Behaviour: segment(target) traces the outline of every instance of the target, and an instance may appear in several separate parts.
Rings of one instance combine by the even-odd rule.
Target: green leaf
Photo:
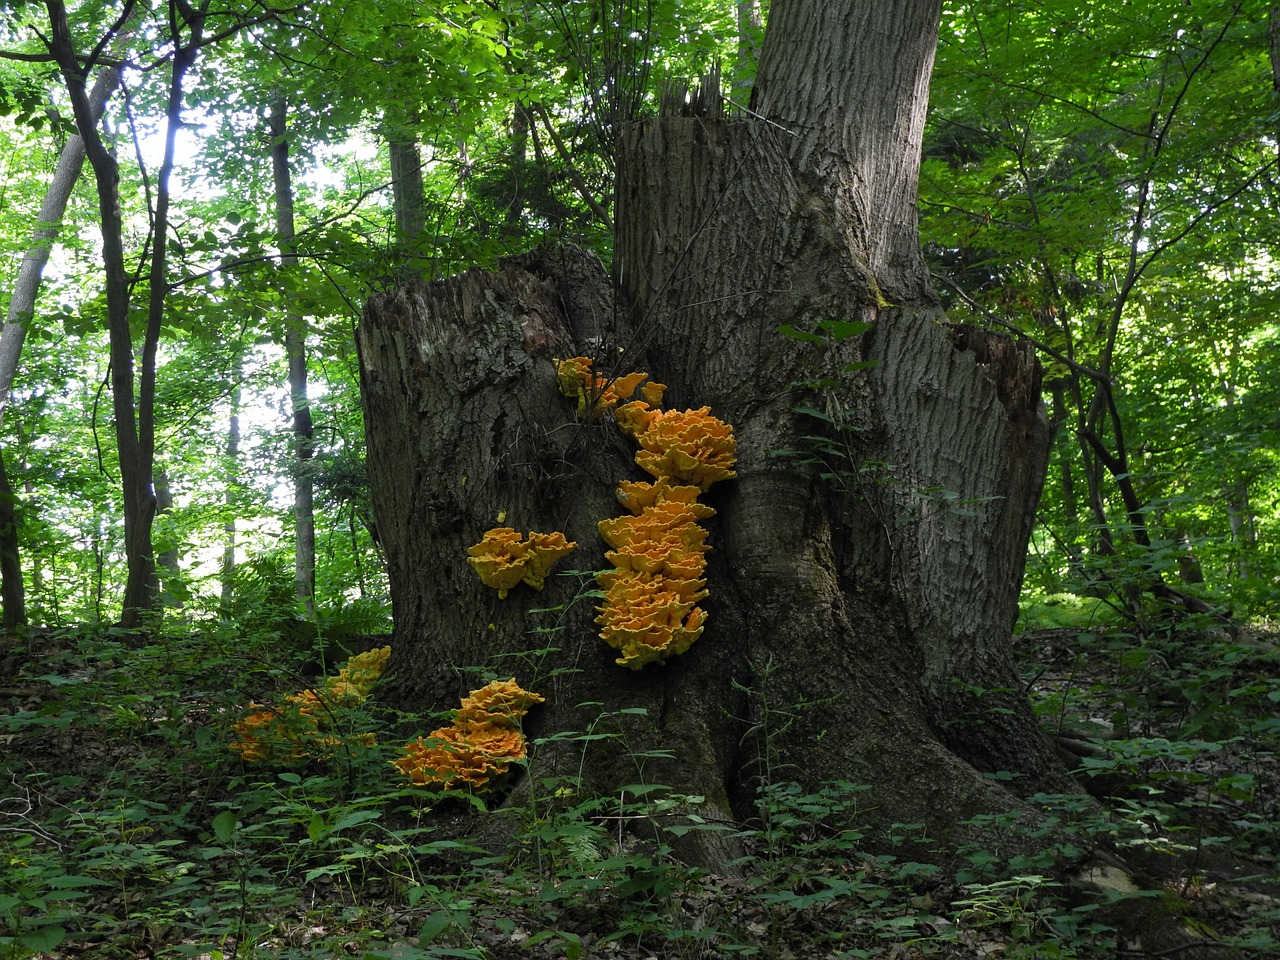
[[[348,827],[380,818],[382,812],[375,810],[359,810],[352,811],[343,816],[330,830],[331,833],[336,833]]]
[[[229,842],[235,830],[237,823],[235,815],[232,811],[224,811],[213,817],[212,826],[214,834],[218,841],[225,844]]]
[[[850,337],[864,334],[872,328],[872,324],[862,321],[834,320],[821,321],[818,326],[826,332],[838,343]]]
[[[824,343],[826,342],[824,337],[818,334],[801,330],[790,324],[783,324],[778,327],[778,333],[792,339],[805,342]]]
[[[63,926],[49,925],[19,934],[18,939],[21,944],[28,949],[39,952],[47,952],[55,948],[66,937],[67,931]]]
[[[793,412],[797,414],[814,418],[827,423],[834,423],[833,417],[815,408],[806,406],[798,406],[793,408]]]
[[[433,913],[427,917],[419,931],[418,935],[419,945],[425,947],[429,944],[452,925],[454,918],[451,912],[442,910]]]

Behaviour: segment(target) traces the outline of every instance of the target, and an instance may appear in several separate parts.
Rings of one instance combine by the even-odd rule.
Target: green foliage
[[[778,956],[801,947],[845,958],[876,958],[894,950],[938,957],[999,948],[1006,956],[1096,959],[1118,956],[1111,899],[1068,897],[1062,876],[1098,845],[1171,864],[1169,909],[1195,911],[1179,898],[1231,905],[1232,888],[1219,872],[1222,852],[1255,854],[1271,884],[1280,840],[1267,808],[1278,689],[1274,647],[1186,630],[1161,642],[1159,658],[1133,656],[1145,646],[1126,635],[1077,632],[1070,653],[1095,671],[1113,663],[1116,675],[1064,685],[1065,664],[1028,664],[1046,721],[1056,730],[1081,729],[1100,699],[1122,698],[1124,727],[1095,728],[1080,762],[1081,775],[1118,793],[1102,807],[1080,794],[1031,797],[1038,818],[984,816],[969,824],[985,837],[949,868],[893,854],[931,843],[909,824],[887,849],[863,833],[862,786],[844,781],[806,790],[764,766],[753,817],[739,824],[707,816],[703,798],[677,794],[643,773],[654,756],[632,753],[638,778],[613,797],[587,796],[576,777],[548,777],[540,766],[541,750],[571,751],[586,768],[601,750],[627,749],[616,714],[600,712],[580,731],[558,731],[532,747],[522,790],[494,803],[397,787],[380,748],[352,752],[341,765],[309,764],[277,772],[240,764],[226,747],[245,703],[298,688],[298,673],[277,665],[278,634],[205,626],[137,646],[109,633],[41,637],[40,669],[14,681],[41,689],[40,696],[4,703],[0,732],[6,743],[0,848],[0,956],[22,957],[53,949],[93,949],[107,960],[146,948],[155,956],[322,958],[353,950],[364,957],[494,957],[516,948],[531,956],[583,956],[606,949],[622,956]],[[683,865],[671,854],[699,832],[722,836],[745,849],[741,878],[729,881]],[[1255,951],[1275,950],[1276,912],[1261,893],[1230,942]],[[773,736],[783,736],[793,707],[766,711]],[[394,741],[377,717],[366,715],[360,728]]]
[[[1275,578],[1270,512],[1276,440],[1268,420],[1249,411],[1272,392],[1275,268],[1266,243],[1242,211],[1267,209],[1272,186],[1274,108],[1261,9],[1167,2],[1136,20],[1115,4],[1052,3],[1039,6],[977,2],[951,6],[935,69],[921,186],[922,231],[952,317],[1019,333],[1035,341],[1046,364],[1046,403],[1057,430],[1028,582],[1045,593],[1106,591],[1118,608],[1130,608],[1156,577],[1177,585],[1179,556],[1211,594],[1239,593],[1252,612],[1266,614]]]
[[[388,625],[388,599],[368,503],[352,324],[367,292],[487,263],[551,237],[583,240],[605,255],[618,121],[651,115],[660,85],[739,58],[731,7],[679,0],[521,6],[452,2],[430,7],[397,1],[375,5],[321,3],[226,35],[202,51],[188,104],[191,136],[180,149],[159,379],[157,461],[170,475],[176,506],[157,520],[157,547],[178,551],[182,607],[150,638],[113,634],[123,576],[122,536],[90,183],[76,189],[35,316],[1,437],[20,506],[20,541],[32,622],[31,654],[0,696],[0,959],[71,949],[93,956],[384,957],[589,956],[615,946],[644,956],[779,955],[798,946],[846,957],[971,953],[1080,958],[1116,955],[1100,906],[1066,902],[1056,869],[1100,842],[1176,864],[1179,893],[1209,892],[1219,850],[1280,856],[1272,803],[1278,672],[1271,638],[1230,633],[1215,615],[1191,615],[1151,591],[1155,575],[1223,612],[1269,621],[1277,604],[1277,305],[1273,237],[1275,110],[1261,7],[1158,0],[1136,17],[1121,3],[950,3],[938,58],[921,191],[924,236],[954,318],[1021,331],[1041,345],[1055,443],[1029,568],[1019,643],[1042,722],[1078,749],[1080,776],[1120,796],[1097,810],[1076,797],[1038,797],[1042,849],[1012,863],[976,847],[950,872],[866,852],[855,783],[802,789],[767,764],[759,770],[757,815],[744,823],[713,823],[700,804],[644,777],[648,757],[635,755],[636,779],[620,797],[583,797],[575,780],[542,780],[534,751],[511,847],[499,855],[465,838],[490,811],[391,787],[380,750],[354,751],[346,764],[265,775],[239,766],[225,746],[245,703],[299,688]],[[69,123],[48,64],[0,58],[0,289],[9,290]],[[865,327],[839,318],[778,333],[815,360],[794,411],[796,443],[773,454],[849,492],[884,480],[885,466],[858,457],[858,430],[831,401],[832,386],[864,375],[854,349]],[[132,72],[129,107],[110,106],[137,292],[146,293],[154,156],[169,26],[150,19],[122,55],[148,68]],[[319,606],[311,621],[299,615],[289,538],[292,441],[280,339],[300,315],[311,334]],[[298,260],[280,262],[265,117],[274,96],[289,103]],[[701,831],[729,834],[754,855],[741,881],[718,883],[672,858],[680,839]],[[387,145],[393,139],[422,149],[422,230],[400,235]],[[0,36],[6,54],[40,53],[41,6],[7,3]],[[1244,950],[1275,951],[1276,901],[1258,893],[1236,943]],[[614,718],[604,715],[543,745],[617,748]],[[88,2],[70,11],[82,49],[91,50],[116,8]],[[952,490],[919,490],[920,511],[969,509]],[[1087,441],[1090,431],[1110,453],[1126,440],[1127,468],[1109,474]],[[240,561],[225,583],[218,567],[229,521],[235,525]],[[542,611],[536,633],[547,645],[562,642],[563,610]],[[795,708],[773,707],[759,741],[784,734]],[[1017,844],[1030,828],[1003,820],[980,825]],[[233,409],[244,431],[238,460],[224,454]],[[215,30],[258,8],[234,3],[215,12]],[[1089,422],[1106,383],[1116,419]],[[572,604],[596,599],[586,571]],[[1120,480],[1132,483],[1139,510],[1121,500]],[[523,661],[546,674],[548,658],[534,650]],[[362,714],[360,730],[382,731],[383,718]]]

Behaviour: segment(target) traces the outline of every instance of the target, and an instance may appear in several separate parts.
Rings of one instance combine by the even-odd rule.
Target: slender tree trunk
[[[163,604],[167,607],[178,609],[182,608],[185,591],[182,582],[182,573],[179,548],[175,544],[161,552],[157,558],[158,568],[163,576],[160,593]],[[174,504],[167,472],[162,468],[156,468],[154,472],[154,483],[158,517],[173,511]]]
[[[85,157],[84,142],[77,133],[66,140],[45,195],[31,241],[23,257],[9,302],[6,321],[0,336],[0,423],[7,407],[29,323],[32,319],[44,269],[57,236],[70,195],[80,175]],[[107,67],[99,71],[97,79],[88,96],[88,113],[95,125],[100,118],[107,101],[119,82],[118,69]]]
[[[27,622],[24,588],[19,549],[19,526],[16,506],[17,496],[7,474],[4,451],[0,449],[0,603],[3,607],[0,625],[5,631],[13,631],[26,626]]]
[[[119,199],[119,174],[117,162],[99,134],[62,0],[48,0],[51,49],[62,73],[86,155],[94,171],[98,194],[113,405],[123,498],[128,576],[123,601],[122,626],[136,628],[143,612],[154,608],[158,589],[151,539],[151,527],[155,512],[149,452],[143,444],[135,401],[135,366],[123,242],[123,229]]]
[[[305,317],[291,312],[286,319],[284,342],[287,358],[293,422],[295,474],[294,481],[295,573],[297,594],[308,619],[314,615],[315,573],[314,483],[309,464],[314,455],[313,428],[308,393],[307,349],[307,325]],[[295,263],[294,242],[293,189],[288,157],[287,106],[283,96],[275,96],[271,103],[272,164],[275,192],[276,222],[284,269]]]
[[[240,357],[237,353],[234,374],[236,385],[232,391],[230,399],[230,412],[225,450],[224,499],[227,515],[223,525],[223,551],[220,568],[221,608],[225,612],[230,610],[233,597],[233,582],[236,563],[237,524],[236,519],[239,511],[240,457],[240,417],[241,389],[239,385],[241,374]]]
[[[1280,95],[1280,4],[1271,6],[1269,18],[1269,51],[1273,82],[1273,90]],[[1277,150],[1280,151],[1280,137],[1277,137]],[[1280,123],[1277,128],[1280,130]]]
[[[1250,504],[1248,483],[1244,481],[1234,481],[1223,486],[1223,494],[1231,537],[1235,553],[1233,563],[1235,576],[1241,579],[1247,579],[1253,576],[1252,559],[1256,551],[1256,531]]]
[[[38,552],[31,560],[30,569],[32,593],[36,600],[37,609],[40,608],[44,585],[44,565]],[[31,504],[35,492],[34,485],[28,473],[28,466],[24,461],[20,466],[20,470],[25,476],[23,482],[23,493],[26,503]],[[54,596],[55,612],[57,598],[55,592]],[[5,455],[0,451],[0,456]]]
[[[737,56],[734,65],[730,98],[737,106],[746,106],[750,98],[758,66],[761,46],[764,34],[759,0],[735,0],[737,24]]]
[[[153,609],[161,594],[150,531],[156,512],[172,508],[166,477],[155,469],[155,403],[158,349],[168,296],[168,237],[172,174],[175,166],[177,134],[183,123],[184,85],[186,76],[196,59],[202,38],[204,5],[197,10],[186,7],[181,21],[171,0],[170,23],[183,23],[190,34],[185,43],[175,36],[166,109],[165,144],[161,165],[157,172],[147,319],[139,367],[136,462],[132,471],[137,487],[135,495],[141,505],[143,522],[137,525],[133,552],[128,554],[129,578],[126,589],[122,624],[136,627],[142,614]],[[176,553],[159,559],[160,567],[170,564],[171,576],[178,577]]]
[[[532,123],[532,116],[528,107],[517,99],[513,104],[510,128],[511,144],[511,191],[504,214],[504,226],[514,233],[521,223],[524,215],[525,201],[521,181],[527,160],[528,148]]]
[[[418,242],[425,230],[424,184],[422,173],[423,160],[419,143],[404,131],[399,131],[388,140],[392,179],[393,210],[395,218],[397,243],[408,245]]]

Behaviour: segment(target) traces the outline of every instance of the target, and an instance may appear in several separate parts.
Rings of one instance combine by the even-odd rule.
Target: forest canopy
[[[133,326],[163,284],[156,354],[154,470],[161,481],[155,548],[171,602],[204,604],[231,597],[234,566],[251,559],[259,575],[293,566],[295,479],[315,486],[315,593],[319,610],[387,602],[362,481],[362,433],[351,331],[365,297],[411,276],[435,279],[552,241],[578,241],[609,258],[614,150],[619,121],[653,115],[662,86],[721,65],[729,111],[742,110],[760,38],[759,13],[741,20],[730,6],[677,3],[648,7],[530,7],[517,14],[485,4],[390,4],[358,11],[340,6],[209,8],[202,28],[134,6],[72,6],[66,14],[76,55],[91,77],[119,62],[121,85],[106,103],[103,129],[118,163]],[[937,286],[953,319],[1028,336],[1040,350],[1056,444],[1029,561],[1028,598],[1107,595],[1118,602],[1136,571],[1159,571],[1213,604],[1262,615],[1276,597],[1274,267],[1270,254],[1276,190],[1276,114],[1267,12],[1258,6],[1167,3],[1167,11],[1131,18],[1121,4],[948,4],[933,79],[920,200],[922,234]],[[4,416],[4,457],[28,620],[53,626],[118,618],[126,569],[117,443],[112,442],[106,313],[93,177],[76,180],[30,317],[9,315],[25,331]],[[0,77],[6,304],[60,156],[76,127],[64,80],[51,56],[45,6],[17,3],[5,15]],[[284,345],[290,330],[305,344],[311,436],[299,456]],[[294,227],[287,240],[279,227],[271,149],[287,141]],[[172,139],[162,277],[153,275],[158,177]],[[189,48],[178,115],[171,110],[173,58]]]

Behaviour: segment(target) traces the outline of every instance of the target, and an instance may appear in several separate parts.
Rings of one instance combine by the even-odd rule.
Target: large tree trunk
[[[403,707],[447,710],[474,680],[471,665],[510,675],[548,699],[529,719],[535,735],[587,729],[624,733],[621,741],[546,744],[534,754],[534,779],[581,775],[603,794],[642,778],[706,797],[711,813],[749,815],[762,781],[866,783],[863,826],[918,822],[934,840],[998,842],[965,823],[976,812],[1029,813],[1021,795],[1077,790],[1038,729],[1014,669],[1009,646],[1027,539],[1045,468],[1048,434],[1039,396],[1039,368],[1029,347],[947,323],[928,286],[914,227],[916,167],[939,11],[936,3],[774,3],[750,120],[728,122],[703,116],[661,118],[629,129],[619,167],[617,253],[612,286],[585,257],[568,250],[370,299],[359,331],[372,492],[389,564],[396,632],[388,694]],[[738,478],[712,488],[706,631],[689,652],[661,666],[626,672],[595,634],[589,579],[555,578],[540,597],[520,588],[501,601],[465,565],[465,550],[492,526],[563,531],[580,546],[567,563],[583,571],[606,567],[595,523],[620,512],[612,496],[618,480],[639,478],[630,443],[608,422],[580,418],[556,390],[551,358],[595,351],[614,374],[642,368],[670,386],[665,407],[708,406],[737,431]],[[734,851],[694,833],[685,854],[722,867]],[[868,324],[865,335],[842,336],[844,323]],[[815,336],[782,336],[781,324]]]

